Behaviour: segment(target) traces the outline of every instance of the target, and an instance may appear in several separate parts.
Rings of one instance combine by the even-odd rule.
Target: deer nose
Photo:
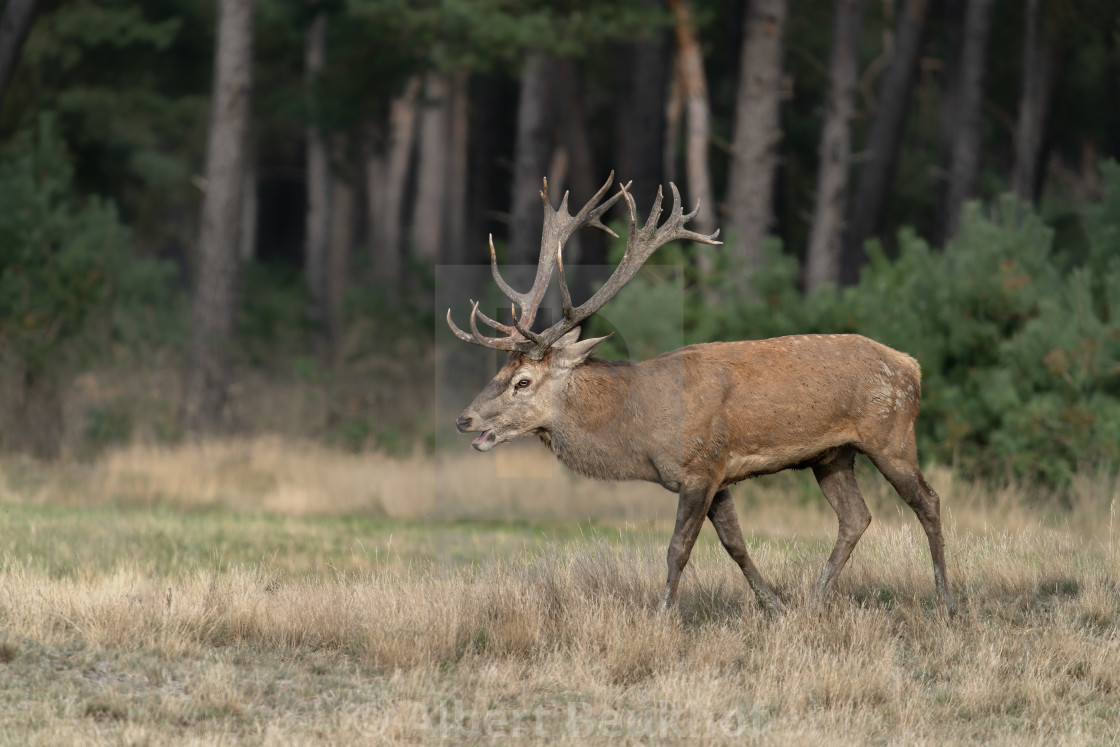
[[[456,428],[461,433],[467,433],[472,424],[472,418],[468,417],[459,417],[456,421]]]

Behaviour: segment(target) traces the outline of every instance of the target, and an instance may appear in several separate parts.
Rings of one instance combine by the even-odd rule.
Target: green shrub
[[[129,230],[120,221],[113,205],[96,197],[81,197],[73,187],[73,172],[64,147],[47,116],[41,116],[34,130],[20,134],[0,156],[0,303],[0,374],[16,387],[15,402],[41,402],[42,407],[17,406],[15,425],[0,436],[0,443],[47,456],[57,452],[61,413],[56,382],[63,372],[91,355],[110,359],[115,344],[139,348],[143,342],[175,340],[178,323],[171,285],[174,270],[170,263],[132,257]]]
[[[112,293],[114,275],[126,256],[129,237],[113,206],[96,199],[80,200],[71,192],[72,171],[60,140],[53,133],[49,119],[42,118],[37,131],[18,138],[12,151],[0,161],[0,224],[0,340],[6,356],[15,356],[28,370],[43,371],[53,350],[82,330],[89,314],[106,305]]]
[[[176,327],[176,295],[170,291],[175,267],[169,262],[137,258],[130,253],[130,235],[112,204],[98,198],[78,196],[73,186],[73,172],[62,141],[54,132],[51,117],[42,116],[34,132],[23,132],[0,158],[0,268],[0,352],[34,372],[44,373],[68,342],[77,340],[93,329],[92,318],[104,323],[95,329],[116,341],[134,345],[157,338],[162,342],[183,337]],[[96,345],[103,345],[104,337],[97,337]]]

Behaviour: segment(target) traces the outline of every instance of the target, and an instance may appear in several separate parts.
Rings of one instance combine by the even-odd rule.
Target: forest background
[[[723,247],[666,247],[654,261],[674,267],[680,283],[664,283],[654,267],[623,306],[652,319],[673,293],[678,342],[766,337],[785,333],[859,332],[915,355],[924,369],[921,452],[973,476],[1026,478],[1060,490],[1079,469],[1114,469],[1120,457],[1120,97],[1120,9],[1106,0],[842,0],[836,3],[775,0],[652,0],[524,2],[509,0],[222,0],[214,4],[175,0],[7,0],[0,15],[0,450],[46,458],[87,458],[120,443],[170,444],[210,433],[280,434],[398,455],[433,448],[447,423],[437,418],[436,372],[479,352],[459,350],[443,324],[439,279],[463,265],[486,264],[491,233],[503,265],[534,265],[539,247],[541,177],[547,175],[554,203],[565,189],[581,204],[613,169],[647,212],[659,184],[677,183],[688,203],[702,202],[696,230],[722,229]],[[594,270],[617,260],[619,248],[587,233],[564,250],[567,270],[586,293]],[[612,354],[643,357],[663,351],[656,323],[621,340]],[[469,308],[465,291],[452,290],[458,318]]]

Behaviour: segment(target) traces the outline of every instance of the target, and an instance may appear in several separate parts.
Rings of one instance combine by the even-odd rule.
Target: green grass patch
[[[6,538],[2,549],[4,565],[19,565],[60,578],[107,574],[124,567],[153,577],[234,568],[257,568],[301,578],[327,578],[342,573],[363,573],[403,568],[424,571],[509,561],[550,548],[563,548],[593,539],[630,546],[651,541],[651,528],[643,526],[550,521],[429,521],[377,519],[359,516],[326,516],[294,517],[261,513],[241,514],[212,510],[178,511],[163,507],[105,506],[82,508],[35,504],[11,504],[0,506],[0,536]],[[717,545],[709,531],[701,537],[700,547]],[[653,540],[668,542],[668,532],[659,532]]]

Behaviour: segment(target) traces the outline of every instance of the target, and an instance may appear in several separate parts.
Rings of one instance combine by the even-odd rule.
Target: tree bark
[[[32,25],[36,11],[37,0],[7,0],[0,18],[0,103],[2,103],[7,87],[16,67],[20,52]]]
[[[664,180],[671,182],[678,181],[678,154],[684,129],[683,123],[685,104],[685,95],[681,72],[680,53],[679,48],[675,53],[667,88],[665,106],[665,134],[663,146],[662,169]]]
[[[556,94],[554,105],[561,118],[561,139],[568,158],[569,180],[574,201],[586,200],[597,191],[606,175],[596,172],[587,116],[581,84],[579,64],[572,58],[561,58],[554,62]],[[571,237],[564,251],[564,258],[573,266],[604,264],[606,260],[604,236],[601,231],[581,231]],[[579,290],[588,290],[580,285]]]
[[[957,103],[959,98],[961,53],[963,45],[964,21],[967,0],[946,0],[943,10],[945,29],[945,47],[943,51],[942,82],[939,94],[938,119],[938,166],[937,199],[933,225],[931,231],[931,241],[940,246],[946,222],[945,213],[953,148],[956,132]]]
[[[355,207],[355,191],[350,170],[346,168],[346,173],[332,173],[331,184],[329,246],[326,286],[328,300],[327,305],[326,329],[331,361],[337,362],[340,356],[345,329],[345,299],[348,283],[350,257],[354,241]],[[349,164],[347,138],[343,135],[334,135],[332,141],[336,164]]]
[[[248,149],[241,193],[242,197],[241,222],[239,241],[239,256],[242,262],[249,262],[256,259],[257,227],[259,206],[257,190],[258,186],[258,176],[256,159],[250,149]]]
[[[942,244],[955,236],[959,229],[962,208],[965,201],[975,196],[979,177],[982,128],[982,110],[987,53],[994,0],[969,0],[966,8],[960,60],[958,92],[945,203],[942,213],[944,221],[936,238],[938,244]]]
[[[709,169],[710,115],[707,85],[698,33],[692,18],[691,6],[686,0],[670,0],[670,5],[674,14],[678,49],[677,61],[686,104],[687,129],[685,153],[688,204],[694,205],[699,201],[702,209],[693,222],[695,231],[710,235],[715,229],[715,209]]]
[[[543,217],[539,195],[542,177],[546,175],[552,150],[549,104],[551,96],[550,61],[542,54],[534,54],[527,59],[521,74],[514,155],[510,218],[509,247],[510,264],[535,265],[538,256]]]
[[[328,336],[329,297],[328,280],[331,211],[330,204],[331,177],[328,145],[319,125],[316,89],[325,65],[326,51],[327,15],[321,10],[313,19],[305,40],[305,91],[310,117],[305,131],[307,192],[304,265],[310,304],[308,316],[316,331],[317,345],[321,353],[325,353]]]
[[[814,213],[809,240],[805,270],[805,290],[810,293],[828,284],[838,285],[840,280],[840,262],[851,153],[851,121],[854,114],[854,96],[859,74],[859,50],[864,0],[836,0],[830,67],[830,89],[819,149],[818,175]]]
[[[1013,181],[1015,192],[1024,202],[1036,202],[1041,184],[1040,170],[1043,139],[1053,80],[1053,52],[1043,27],[1042,0],[1027,0],[1024,39],[1021,92],[1016,133],[1016,151]]]
[[[1104,94],[1102,104],[1105,136],[1104,147],[1106,157],[1120,161],[1120,45],[1115,34],[1107,29],[1103,29],[1104,43]]]
[[[388,125],[388,139],[382,151],[373,147],[367,155],[367,195],[374,270],[375,277],[385,288],[393,288],[401,280],[402,236],[403,213],[407,178],[416,139],[417,106],[416,101],[422,83],[418,77],[413,77],[406,84],[404,90],[390,105]]]
[[[727,231],[734,244],[731,253],[734,263],[748,272],[762,264],[764,257],[763,242],[773,221],[773,184],[778,161],[778,145],[782,137],[779,118],[782,77],[783,38],[787,13],[786,0],[753,0],[745,16],[739,80],[736,101],[736,116],[727,210]],[[745,275],[735,279],[743,293],[752,293]]]
[[[221,425],[231,377],[231,349],[234,325],[235,295],[240,217],[240,193],[244,177],[252,82],[253,0],[219,0],[213,88],[206,157],[206,190],[202,204],[198,272],[192,304],[192,333],[185,380],[182,419],[188,431],[198,433],[216,430]]]
[[[622,182],[633,181],[631,192],[640,215],[646,215],[663,181],[662,165],[664,156],[665,118],[665,100],[672,60],[667,33],[656,31],[652,37],[619,43],[616,55],[614,108],[615,112],[614,154],[617,160],[616,175]],[[643,0],[643,5],[652,12],[664,11],[665,0]]]
[[[866,240],[881,230],[890,187],[893,180],[910,97],[918,73],[920,56],[928,24],[930,0],[903,0],[899,19],[894,35],[892,56],[879,91],[865,149],[868,155],[859,171],[850,220],[844,235],[840,272],[840,284],[852,285],[858,282],[860,270],[866,260],[864,245]]]
[[[451,103],[451,87],[447,74],[433,71],[428,73],[425,78],[423,109],[420,114],[420,125],[416,199],[411,228],[412,248],[417,258],[433,265],[440,260],[440,247],[447,221],[448,167],[450,139],[449,126],[449,111]]]
[[[464,264],[467,256],[467,208],[469,121],[469,100],[468,75],[466,71],[457,71],[449,75],[450,99],[448,110],[449,155],[447,167],[447,188],[446,205],[447,219],[441,261],[450,264]]]

